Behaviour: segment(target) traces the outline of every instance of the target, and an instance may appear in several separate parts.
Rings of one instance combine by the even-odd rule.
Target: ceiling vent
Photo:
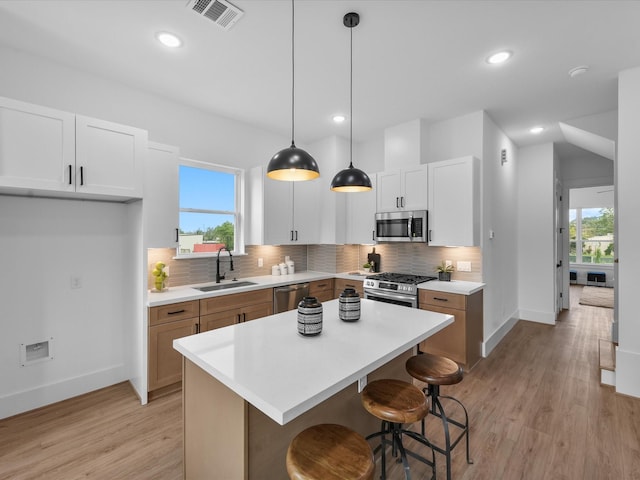
[[[187,7],[199,15],[212,21],[217,25],[225,30],[229,30],[242,16],[244,12],[230,3],[224,0],[189,0]]]

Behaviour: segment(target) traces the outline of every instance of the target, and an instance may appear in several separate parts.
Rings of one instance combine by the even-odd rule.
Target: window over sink
[[[179,219],[178,256],[196,256],[216,255],[221,248],[225,247],[235,253],[243,253],[244,249],[242,226],[243,210],[241,193],[244,180],[244,170],[189,159],[181,158],[179,168]]]

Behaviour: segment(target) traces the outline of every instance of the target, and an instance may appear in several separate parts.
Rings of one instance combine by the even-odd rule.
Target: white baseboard
[[[601,378],[600,383],[603,385],[615,386],[616,384],[616,372],[614,371],[602,369],[600,370],[601,374]]]
[[[76,377],[18,392],[11,393],[0,397],[0,419],[12,416],[99,389],[127,380],[126,370],[122,364]]]
[[[640,353],[624,350],[620,346],[616,349],[615,380],[616,392],[622,394],[640,398],[640,375],[637,374],[640,369]]]
[[[506,321],[491,334],[487,340],[482,343],[482,353],[483,357],[487,357],[491,352],[515,325],[519,319],[515,311]]]
[[[519,318],[523,320],[531,321],[544,324],[555,325],[556,321],[556,316],[555,312],[548,312],[525,310],[521,309],[519,312]]]

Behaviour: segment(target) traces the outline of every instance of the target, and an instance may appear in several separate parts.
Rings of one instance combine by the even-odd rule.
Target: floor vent
[[[217,25],[225,30],[229,30],[242,16],[244,12],[230,3],[224,0],[189,0],[187,7],[201,16],[213,21]]]

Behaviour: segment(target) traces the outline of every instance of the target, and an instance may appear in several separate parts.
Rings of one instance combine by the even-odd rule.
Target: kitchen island
[[[323,331],[317,337],[304,337],[297,333],[297,311],[292,311],[175,340],[174,346],[183,356],[184,467],[186,479],[210,478],[229,479],[286,479],[285,456],[289,440],[309,425],[326,422],[344,424],[365,435],[379,428],[378,420],[367,414],[361,406],[359,392],[369,380],[392,377],[410,380],[404,369],[405,360],[416,351],[414,346],[453,322],[453,316],[366,300],[361,301],[362,314],[359,322],[342,322],[338,317],[338,300],[323,303]]]

